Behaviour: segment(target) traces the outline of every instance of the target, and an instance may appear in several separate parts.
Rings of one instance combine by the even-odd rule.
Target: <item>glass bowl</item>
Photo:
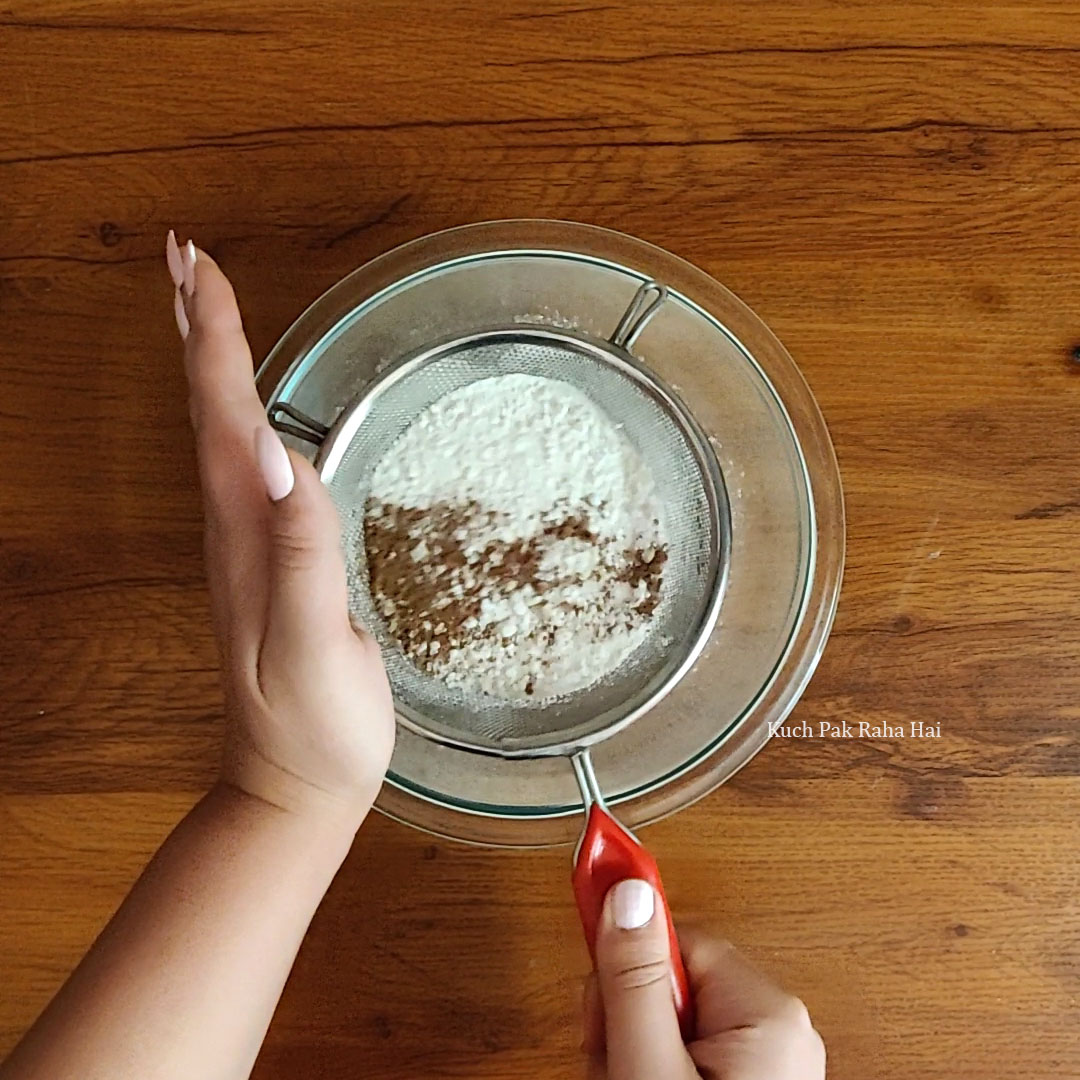
[[[724,477],[732,510],[728,588],[715,629],[695,665],[655,708],[592,750],[600,787],[625,823],[638,826],[685,807],[730,777],[756,753],[793,708],[819,660],[833,619],[844,562],[844,516],[839,474],[828,432],[810,390],[784,347],[740,300],[704,272],[664,250],[617,232],[568,222],[517,219],[466,226],[421,238],[386,253],[347,276],[306,310],[272,350],[257,375],[266,407],[283,401],[328,426],[383,366],[433,340],[513,322],[547,323],[608,339],[641,282],[652,279],[667,285],[671,295],[634,345],[633,352],[675,390],[711,439]],[[395,753],[377,807],[394,818],[437,834],[471,842],[515,846],[537,846],[571,842],[580,832],[582,801],[569,761],[562,758],[506,761],[435,744],[399,725]],[[313,458],[311,445],[285,436],[291,445]]]

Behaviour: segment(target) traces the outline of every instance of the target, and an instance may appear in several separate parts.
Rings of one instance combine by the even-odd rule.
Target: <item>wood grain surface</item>
[[[265,352],[306,304],[352,268],[396,243],[448,225],[503,216],[560,216],[628,230],[694,261],[740,294],[781,336],[814,388],[836,441],[850,514],[847,574],[835,634],[794,720],[941,724],[941,738],[778,738],[734,781],[684,813],[646,830],[677,912],[726,933],[806,999],[825,1037],[835,1080],[1080,1076],[1080,439],[1080,300],[1080,10],[1074,2],[684,0],[683,4],[456,0],[416,2],[0,0],[0,598],[0,1054],[12,1044],[77,961],[162,837],[214,776],[221,705],[201,567],[198,495],[162,240],[168,226],[210,249],[236,283],[257,355]],[[255,1072],[256,1078],[579,1077],[578,981],[586,965],[567,885],[567,851],[497,853],[434,840],[375,815],[366,826],[312,927]]]

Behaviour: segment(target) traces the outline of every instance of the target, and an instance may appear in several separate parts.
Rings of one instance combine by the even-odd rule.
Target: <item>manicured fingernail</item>
[[[175,289],[174,302],[174,312],[178,329],[182,340],[186,340],[189,333],[190,327],[189,320],[184,307],[183,300],[179,287]]]
[[[257,463],[270,499],[275,502],[285,498],[293,489],[295,477],[287,451],[277,435],[268,427],[261,426],[255,430],[255,447]]]
[[[182,285],[184,294],[189,298],[193,296],[195,285],[195,278],[196,250],[193,241],[189,240],[180,252],[183,278]]]
[[[181,285],[183,280],[183,268],[180,251],[176,239],[174,231],[170,229],[167,235],[166,247],[165,251],[168,270],[174,284],[178,289]]]
[[[652,919],[655,907],[655,892],[647,881],[631,879],[621,882],[615,886],[612,899],[612,914],[616,927],[625,930],[631,930],[643,927]]]

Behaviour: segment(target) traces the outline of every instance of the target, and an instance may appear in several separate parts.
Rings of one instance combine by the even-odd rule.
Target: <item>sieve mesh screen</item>
[[[724,582],[727,501],[715,455],[683,404],[630,355],[606,344],[568,332],[518,327],[484,332],[436,346],[387,368],[335,424],[319,456],[321,471],[342,518],[352,614],[381,644],[399,715],[422,734],[484,752],[513,757],[560,753],[597,740],[649,707],[677,680],[713,627]],[[520,703],[452,687],[416,667],[397,646],[371,599],[364,547],[364,512],[376,466],[417,416],[442,397],[476,381],[515,373],[523,373],[566,382],[588,396],[626,434],[651,472],[662,504],[667,552],[660,597],[646,638],[619,667],[588,687],[554,700]]]

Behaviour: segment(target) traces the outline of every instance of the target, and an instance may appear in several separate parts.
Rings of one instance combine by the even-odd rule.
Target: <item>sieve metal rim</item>
[[[510,739],[499,745],[462,738],[429,727],[419,712],[395,698],[395,713],[404,727],[432,743],[471,753],[506,760],[517,760],[567,756],[596,745],[623,731],[667,696],[691,668],[704,649],[715,626],[727,587],[731,546],[731,511],[723,472],[707,435],[677,392],[628,350],[652,310],[648,311],[636,324],[625,318],[611,339],[602,339],[578,330],[525,323],[504,324],[438,339],[400,357],[381,369],[328,426],[279,401],[269,409],[274,426],[317,446],[314,465],[323,482],[330,485],[353,440],[382,393],[400,381],[459,351],[504,343],[547,345],[580,353],[593,360],[614,367],[665,411],[687,442],[700,476],[709,513],[708,527],[717,539],[710,552],[708,589],[695,622],[673,654],[677,659],[665,663],[637,696],[637,705],[623,713],[620,705],[606,710],[617,715],[572,739],[536,745],[534,736],[527,747],[515,747]],[[288,416],[295,424],[280,420],[278,413]]]

